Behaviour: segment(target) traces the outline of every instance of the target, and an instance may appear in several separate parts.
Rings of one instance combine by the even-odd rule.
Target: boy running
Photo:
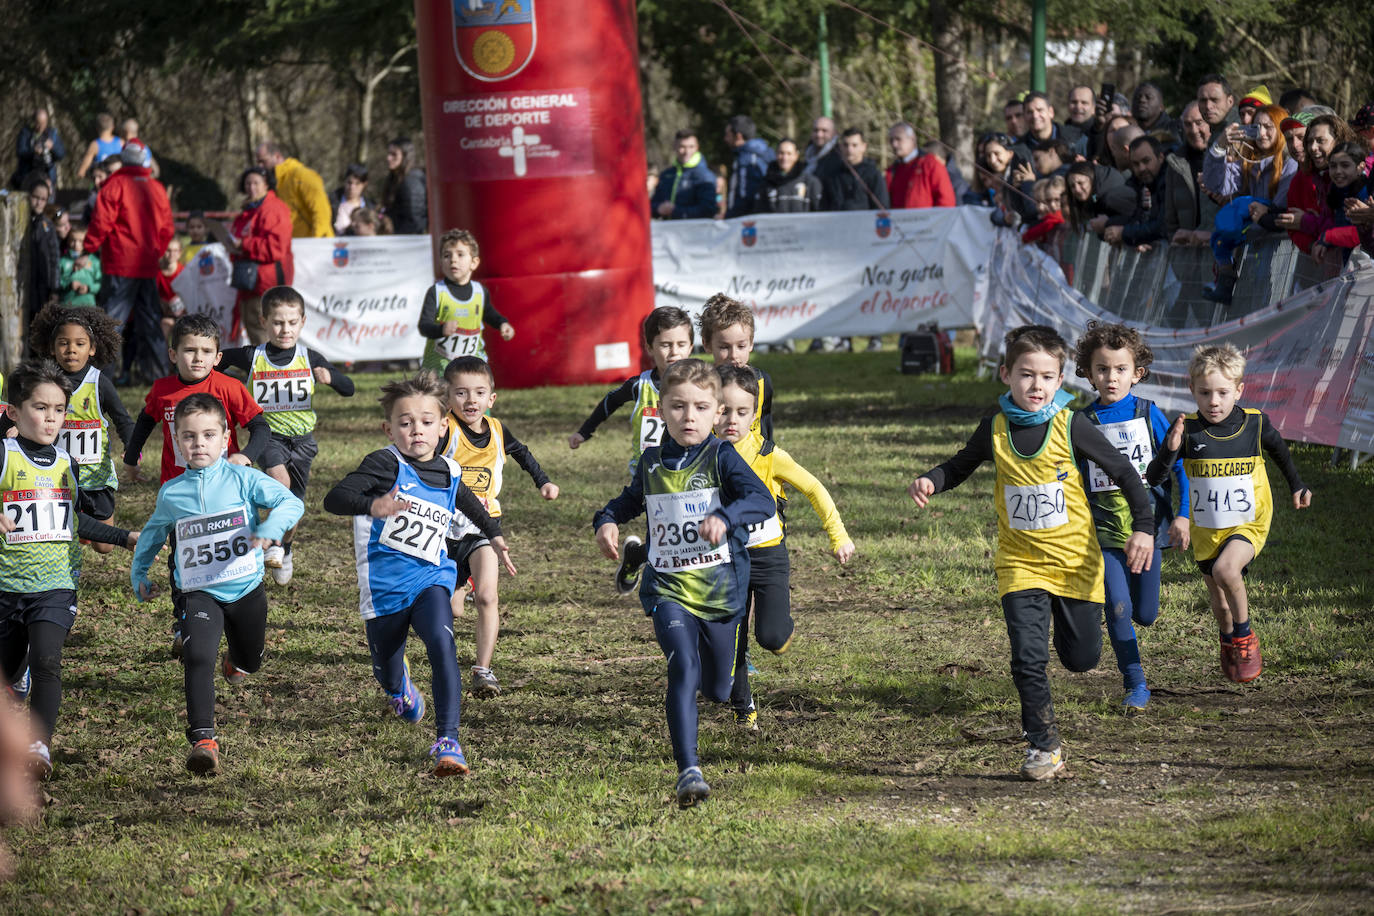
[[[497,328],[503,340],[511,340],[516,332],[510,322],[493,308],[489,292],[471,277],[480,264],[478,243],[474,235],[466,230],[450,229],[440,239],[440,263],[443,277],[426,293],[418,323],[418,331],[427,341],[422,359],[422,368],[442,372],[451,360],[461,356],[474,356],[485,361],[487,357],[482,326]]]
[[[917,478],[907,490],[917,507],[925,507],[933,495],[961,484],[986,460],[994,462],[998,541],[994,563],[1012,652],[1011,673],[1020,698],[1022,729],[1029,743],[1020,773],[1025,780],[1052,780],[1064,769],[1063,754],[1046,671],[1052,625],[1055,650],[1066,669],[1079,672],[1095,668],[1100,655],[1104,596],[1102,557],[1078,463],[1085,458],[1097,464],[1122,490],[1130,507],[1132,533],[1122,547],[1130,573],[1148,568],[1154,549],[1155,523],[1149,496],[1133,464],[1113,447],[1087,417],[1066,407],[1073,398],[1061,389],[1068,345],[1053,328],[1031,324],[1008,332],[1000,378],[1010,389],[1000,397],[998,413],[982,420],[964,448],[953,458]]]
[[[556,500],[560,489],[550,481],[526,446],[500,421],[487,415],[495,401],[494,380],[488,363],[474,356],[455,358],[445,369],[449,411],[446,417],[446,429],[439,442],[438,452],[460,466],[464,484],[475,494],[498,526],[503,513],[499,500],[503,479],[502,468],[508,455],[529,474],[544,500]],[[487,537],[472,522],[454,528],[447,546],[450,557],[457,563],[460,583],[471,577],[477,614],[476,639],[476,662],[471,669],[471,691],[475,697],[495,697],[502,691],[491,666],[499,630],[498,585],[499,561]],[[456,591],[453,597],[455,617],[461,609],[462,593]]]
[[[678,775],[675,796],[683,808],[710,797],[710,789],[700,769],[697,747],[698,721],[696,698],[698,690],[719,703],[730,700],[736,653],[742,627],[750,574],[746,526],[767,520],[777,510],[770,493],[731,445],[716,438],[711,429],[721,409],[719,378],[703,361],[688,358],[670,366],[661,385],[666,434],[660,445],[646,448],[626,488],[594,516],[595,540],[606,558],[619,558],[619,525],[646,513],[648,558],[639,596],[668,664],[667,716]]]
[[[425,707],[423,696],[411,681],[405,651],[408,631],[412,628],[425,645],[431,666],[437,738],[430,750],[436,776],[464,775],[470,770],[458,740],[461,684],[449,602],[456,583],[457,567],[446,551],[446,537],[451,525],[471,522],[486,538],[509,574],[516,574],[499,527],[462,481],[462,468],[436,451],[444,425],[446,386],[433,372],[423,371],[414,377],[382,386],[383,431],[393,444],[366,456],[359,467],[329,491],[324,500],[326,512],[353,517],[354,548],[360,594],[360,612],[365,623],[374,676],[389,695],[394,714],[410,723],[421,722]]]
[[[1220,663],[1223,674],[1233,682],[1253,682],[1263,672],[1259,641],[1251,626],[1245,577],[1250,564],[1266,544],[1274,510],[1263,453],[1267,453],[1279,466],[1291,491],[1294,510],[1309,508],[1313,493],[1304,483],[1281,435],[1262,411],[1236,404],[1244,389],[1245,357],[1233,345],[1198,347],[1189,365],[1190,387],[1197,404],[1197,412],[1178,417],[1146,474],[1151,484],[1162,480],[1180,453],[1192,488],[1190,532],[1194,558],[1207,586],[1210,604],[1220,630]]]
[[[703,347],[712,353],[715,363],[748,368],[758,381],[757,413],[750,430],[769,440],[774,440],[772,409],[774,387],[770,377],[764,370],[748,365],[753,348],[755,325],[753,312],[741,302],[719,293],[709,298],[699,319]]]
[[[231,348],[223,352],[222,365],[245,373],[248,390],[261,408],[271,433],[258,465],[269,475],[303,501],[317,447],[313,434],[318,419],[312,405],[316,383],[329,386],[343,397],[352,397],[355,383],[316,351],[298,342],[306,320],[304,299],[292,286],[278,286],[267,290],[261,298],[261,311],[270,339],[262,345]],[[294,526],[283,535],[280,546],[274,544],[263,551],[265,564],[276,585],[287,585],[293,577],[292,543],[295,531]]]
[[[192,746],[185,766],[198,775],[216,775],[219,770],[219,749],[214,720],[214,668],[222,634],[228,643],[220,667],[228,684],[238,686],[261,666],[265,642],[267,607],[263,577],[263,549],[282,537],[303,515],[304,504],[285,487],[263,473],[223,458],[229,430],[223,403],[208,393],[195,393],[178,400],[173,413],[174,434],[187,468],[160,488],[152,516],[145,525],[130,573],[132,588],[141,602],[155,592],[146,573],[173,531],[174,582],[180,592],[184,615],[183,665],[188,724],[186,734]],[[259,510],[270,510],[266,518],[259,523]]]

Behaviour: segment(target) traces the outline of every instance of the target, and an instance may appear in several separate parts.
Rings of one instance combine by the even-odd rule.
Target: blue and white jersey
[[[398,497],[411,503],[406,511],[385,519],[362,516],[354,516],[354,548],[360,594],[360,613],[364,620],[405,611],[421,591],[433,585],[440,585],[452,592],[456,585],[456,565],[446,552],[445,537],[456,514],[455,503],[462,480],[462,468],[450,459],[444,459],[449,467],[450,482],[447,488],[430,487],[423,482],[404,456],[392,445],[386,449],[395,455],[398,467],[394,486],[399,490]]]

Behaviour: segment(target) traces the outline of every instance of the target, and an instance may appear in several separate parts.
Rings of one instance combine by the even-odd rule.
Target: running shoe
[[[1062,746],[1049,751],[1031,747],[1026,748],[1026,759],[1020,769],[1021,778],[1028,781],[1043,781],[1053,779],[1063,771],[1064,767]]]
[[[1246,636],[1233,639],[1232,646],[1233,669],[1230,676],[1232,680],[1241,683],[1248,683],[1258,678],[1262,671],[1262,659],[1257,634],[1252,632]]]
[[[475,698],[492,698],[500,695],[502,691],[501,685],[491,669],[477,666],[471,666],[470,691]]]
[[[219,769],[219,746],[216,740],[212,738],[206,738],[195,741],[186,761],[186,766],[189,771],[197,775],[208,776],[218,775]]]
[[[400,718],[412,724],[420,722],[425,714],[425,702],[422,695],[411,679],[408,659],[403,658],[404,671],[403,688],[401,694],[392,696],[390,702],[393,712]]]
[[[752,702],[747,709],[735,709],[734,712],[736,722],[743,730],[751,732],[759,732],[757,708]]]
[[[230,659],[229,653],[226,651],[222,654],[221,661],[221,670],[226,682],[233,686],[241,686],[246,680],[249,673],[233,665]]]
[[[682,808],[690,807],[709,798],[711,791],[709,786],[705,781],[700,767],[692,766],[684,769],[680,772],[675,791],[678,804]]]
[[[24,702],[28,696],[32,686],[30,669],[27,665],[19,679],[10,685],[10,690],[13,697],[19,702]]]
[[[639,582],[642,569],[648,558],[648,551],[641,538],[636,535],[628,535],[621,546],[621,560],[616,575],[616,589],[618,594],[631,594]]]
[[[1131,688],[1126,694],[1121,704],[1124,711],[1128,716],[1138,714],[1146,709],[1151,693],[1147,686],[1143,683]]]
[[[444,777],[458,775],[467,775],[470,770],[460,745],[456,739],[445,737],[438,740],[430,749],[430,754],[434,759],[433,775],[437,777]]]
[[[50,778],[52,771],[52,766],[49,748],[42,740],[32,742],[30,749],[29,772],[40,781],[45,781]]]
[[[1220,664],[1223,675],[1230,680],[1235,681],[1235,654],[1232,640],[1221,639],[1220,644]]]
[[[281,568],[285,554],[284,549],[278,545],[273,545],[266,548],[263,553],[263,560],[266,567],[272,569]]]
[[[277,567],[268,566],[268,570],[274,582],[279,586],[283,586],[287,585],[291,582],[293,575],[293,566],[292,553],[286,551]]]

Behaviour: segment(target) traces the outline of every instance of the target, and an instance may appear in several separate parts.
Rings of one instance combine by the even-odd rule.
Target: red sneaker
[[[186,762],[187,769],[196,775],[211,776],[217,775],[219,771],[219,747],[215,739],[202,739],[195,742]]]
[[[1220,664],[1223,675],[1228,679],[1233,681],[1236,680],[1235,673],[1234,648],[1232,642],[1224,639],[1220,640]]]
[[[1244,683],[1251,682],[1259,677],[1262,671],[1262,661],[1260,647],[1256,633],[1251,632],[1248,636],[1234,639],[1232,643],[1233,670],[1230,676],[1233,681]]]

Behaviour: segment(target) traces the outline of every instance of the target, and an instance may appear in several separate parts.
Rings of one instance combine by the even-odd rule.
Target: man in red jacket
[[[908,122],[899,122],[889,130],[889,139],[895,162],[887,169],[886,178],[892,208],[954,207],[957,203],[949,176],[944,164],[934,156],[919,154],[914,128]]]
[[[147,384],[169,373],[167,347],[160,330],[161,311],[156,284],[158,262],[175,232],[167,191],[143,163],[145,147],[137,138],[127,142],[120,154],[123,165],[102,184],[89,222],[83,252],[99,252],[105,279],[101,292],[103,310],[123,325],[124,349],[124,375],[135,365]]]

